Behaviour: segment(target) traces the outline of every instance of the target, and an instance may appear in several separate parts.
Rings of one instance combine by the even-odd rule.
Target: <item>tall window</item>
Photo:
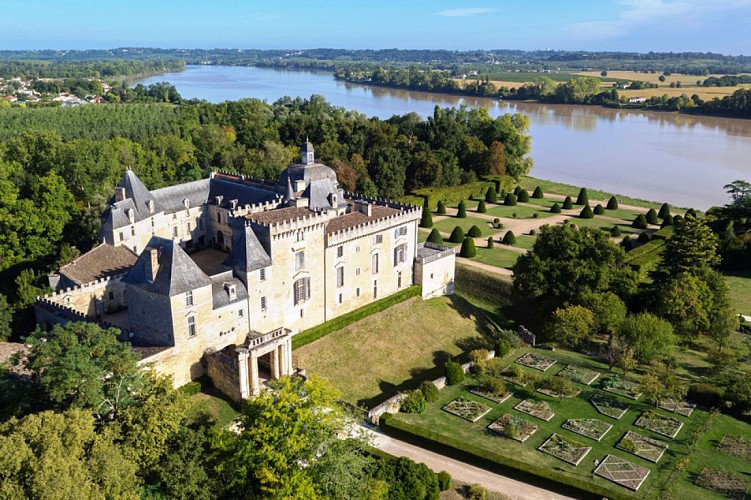
[[[189,316],[187,319],[187,324],[188,336],[191,337],[195,337],[197,333],[197,329],[195,316]]]
[[[336,286],[339,287],[343,287],[344,285],[344,266],[339,266],[341,267],[336,268]]]
[[[294,301],[295,305],[301,304],[310,298],[310,277],[305,277],[301,278],[294,282],[293,288],[294,296]]]
[[[374,281],[373,290],[373,298],[376,299],[377,299],[378,296],[377,281],[378,280]]]
[[[395,266],[406,261],[407,248],[407,244],[400,244],[394,248],[394,266]]]
[[[135,236],[135,226],[131,226],[131,236]]]
[[[265,268],[261,268],[260,271],[260,281],[265,281],[266,279],[266,270]]]
[[[383,241],[383,235],[381,234],[376,234],[378,235],[374,235],[374,244],[381,244]]]
[[[267,307],[266,298],[264,295],[262,298],[261,296],[260,302],[261,310],[264,311],[265,311]]]
[[[304,239],[304,235],[303,231],[298,231],[296,234],[296,241],[299,242],[303,241]]]
[[[373,274],[377,274],[379,271],[379,255],[378,253],[374,253],[371,258],[372,262],[371,264],[372,272]]]
[[[343,246],[339,246],[338,248],[337,246],[337,257],[339,258],[343,257]]]
[[[304,262],[305,260],[304,251],[299,251],[295,253],[295,270],[298,271],[304,268]]]
[[[192,291],[188,291],[185,295],[185,300],[186,306],[194,306],[193,293]]]
[[[178,237],[178,228],[179,227],[175,226],[173,228],[173,237]]]

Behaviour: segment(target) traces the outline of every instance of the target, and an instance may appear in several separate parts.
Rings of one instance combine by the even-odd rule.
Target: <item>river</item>
[[[434,106],[481,106],[487,108],[492,117],[511,112],[520,112],[530,117],[534,166],[531,175],[540,178],[619,193],[635,197],[702,209],[726,203],[728,198],[722,187],[737,179],[751,180],[751,120],[694,116],[669,113],[609,109],[595,106],[551,105],[454,96],[337,82],[330,73],[227,66],[187,66],[185,71],[154,76],[137,82],[147,84],[163,81],[173,83],[183,97],[217,102],[253,97],[272,103],[283,96],[304,97],[319,93],[334,105],[382,118],[413,112],[426,116],[432,114]]]

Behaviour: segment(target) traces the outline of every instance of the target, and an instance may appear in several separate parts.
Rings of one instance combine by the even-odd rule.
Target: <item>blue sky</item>
[[[655,51],[704,51],[751,55],[751,0],[517,0],[495,1],[471,0],[330,1],[266,0],[130,0],[126,2],[32,0],[4,9],[0,19],[0,49],[85,48],[110,48],[124,46],[143,46],[173,48],[357,48],[536,49]]]

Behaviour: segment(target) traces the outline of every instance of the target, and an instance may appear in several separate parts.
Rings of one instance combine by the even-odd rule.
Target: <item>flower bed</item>
[[[740,476],[710,467],[704,467],[695,481],[696,485],[715,492],[721,495],[738,500],[743,500],[749,485],[749,482]]]
[[[611,424],[595,419],[568,419],[562,426],[563,428],[571,431],[599,442],[613,426]]]
[[[557,362],[555,359],[532,353],[526,353],[526,354],[517,359],[515,362],[534,369],[539,370],[544,372],[550,368]]]
[[[609,417],[619,420],[627,411],[630,407],[630,405],[620,402],[614,398],[603,395],[597,394],[591,398],[591,402],[600,413]]]
[[[505,414],[497,420],[489,425],[489,429],[504,436],[518,441],[523,443],[538,430],[538,426],[518,417],[509,414]]]
[[[478,387],[469,391],[474,394],[487,399],[498,404],[502,403],[509,399],[513,394],[512,392],[508,391],[501,395],[497,394],[494,394],[482,391],[480,387]]]
[[[547,403],[543,401],[535,399],[526,399],[515,406],[514,409],[545,421],[551,420],[555,414]]]
[[[634,425],[674,439],[682,427],[683,423],[674,418],[660,415],[660,414],[653,410],[648,410],[643,413],[635,423]]]
[[[658,440],[652,439],[635,432],[627,431],[616,447],[630,453],[652,462],[657,463],[668,448],[668,444]]]
[[[587,447],[582,444],[554,433],[551,437],[546,440],[538,449],[543,452],[554,456],[572,465],[577,466],[589,452],[593,448]]]
[[[724,435],[717,447],[715,451],[728,455],[748,461],[751,461],[751,441],[743,436],[734,436]]]
[[[608,454],[603,461],[598,465],[594,472],[597,475],[636,492],[643,483],[651,471],[645,467],[639,466],[626,460]]]
[[[491,408],[481,403],[464,398],[457,398],[444,406],[443,410],[467,420],[471,422],[475,422],[481,418],[491,410]]]
[[[595,371],[569,364],[563,369],[557,375],[581,384],[588,385],[592,384],[600,375],[600,372]]]
[[[603,390],[629,398],[629,399],[638,400],[641,394],[638,390],[638,383],[623,380],[617,375],[603,381],[602,388]]]
[[[665,398],[667,399],[660,400],[658,404],[659,408],[684,416],[689,417],[697,405],[691,403],[684,399],[680,400],[675,400],[671,398]]]

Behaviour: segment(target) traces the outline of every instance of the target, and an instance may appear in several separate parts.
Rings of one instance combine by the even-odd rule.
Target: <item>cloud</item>
[[[458,8],[456,9],[452,9],[440,11],[435,13],[434,15],[448,17],[465,17],[489,13],[497,11],[493,8]]]

